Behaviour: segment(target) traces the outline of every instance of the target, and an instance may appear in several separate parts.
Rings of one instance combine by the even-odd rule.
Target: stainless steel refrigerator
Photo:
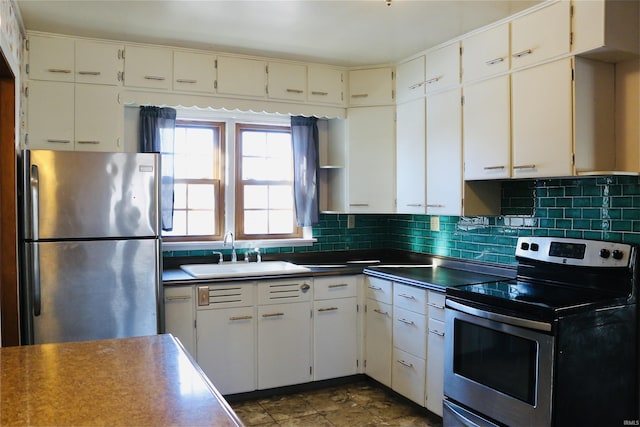
[[[21,199],[21,292],[23,341],[27,343],[48,343],[152,335],[158,333],[160,324],[161,278],[159,195],[159,155],[149,153],[110,153],[28,150],[21,152],[22,184],[19,192]]]

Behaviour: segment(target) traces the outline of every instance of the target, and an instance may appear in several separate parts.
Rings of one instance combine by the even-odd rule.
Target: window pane
[[[252,211],[245,211],[244,216],[244,230],[245,234],[268,234],[268,211],[264,210],[258,211],[254,210]]]
[[[265,180],[265,175],[268,175],[269,166],[265,158],[257,157],[243,157],[242,172],[242,180]]]
[[[210,184],[193,184],[189,186],[189,207],[192,209],[204,209],[213,210],[214,206],[215,194],[215,189],[214,185]]]
[[[274,209],[293,209],[293,193],[292,186],[288,185],[279,185],[277,186],[269,186],[269,208]]]
[[[244,131],[242,134],[242,151],[244,156],[251,156],[266,157],[267,153],[266,139],[266,135],[264,132],[250,131]]]
[[[187,225],[186,216],[186,212],[183,210],[174,210],[173,221],[173,231],[164,231],[162,232],[164,236],[181,236],[187,234],[186,223]]]
[[[269,220],[269,233],[285,234],[289,234],[293,232],[293,211],[288,210],[278,211],[270,211]]]
[[[215,223],[214,218],[213,211],[189,211],[188,216],[188,235],[196,236],[197,235],[210,235],[215,234]]]
[[[269,205],[269,197],[268,186],[262,185],[248,185],[244,187],[244,209],[268,209]]]
[[[174,183],[174,209],[186,209],[187,205],[187,188],[186,184]]]

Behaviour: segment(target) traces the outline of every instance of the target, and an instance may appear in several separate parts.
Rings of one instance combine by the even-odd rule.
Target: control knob
[[[600,257],[605,259],[609,258],[610,254],[610,250],[606,249],[607,248],[602,248],[599,253]]]
[[[621,260],[622,259],[624,254],[623,253],[622,251],[615,249],[612,253],[612,257],[617,260]]]

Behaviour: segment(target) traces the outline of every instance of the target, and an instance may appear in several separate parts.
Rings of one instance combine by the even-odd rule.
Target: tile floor
[[[329,427],[401,426],[409,427],[442,427],[441,418],[399,397],[368,380],[360,380],[351,384],[330,387],[306,392],[262,398],[231,403],[232,407],[246,426],[283,427],[287,426],[304,427],[324,426]]]

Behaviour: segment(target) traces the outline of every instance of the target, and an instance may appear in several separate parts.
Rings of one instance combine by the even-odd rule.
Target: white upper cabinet
[[[171,88],[172,72],[172,51],[167,48],[125,46],[125,71],[124,82],[125,86],[168,90]]]
[[[510,113],[511,109],[510,96],[510,80],[508,75],[504,75],[464,86],[463,126],[464,170],[464,180],[477,180],[509,178],[511,173],[510,147],[511,141]]]
[[[573,166],[572,123],[573,119],[572,100],[572,66],[570,57],[512,73],[512,84],[513,174],[514,178],[552,177],[573,176]]]
[[[274,99],[302,101],[306,100],[307,76],[307,70],[305,65],[294,64],[273,62],[269,62],[267,70],[268,88],[268,97]]]
[[[457,42],[452,44],[427,53],[426,56],[426,75],[425,86],[427,94],[437,91],[454,87],[460,83],[460,44]]]
[[[396,97],[397,103],[403,102],[424,96],[425,92],[425,56],[423,55],[409,61],[399,64],[396,68]]]
[[[219,56],[217,62],[217,94],[245,96],[263,98],[266,96],[266,62],[261,60]]]
[[[123,122],[124,118],[122,106],[118,101],[118,93],[120,88],[107,85],[75,84],[75,149],[85,151],[122,151],[121,140],[123,133]]]
[[[549,6],[513,20],[511,26],[511,46],[512,68],[518,68],[568,53],[570,49],[571,32],[570,27],[570,1],[562,0]]]
[[[462,40],[462,78],[464,83],[509,71],[510,63],[509,36],[509,23],[505,23],[473,35]]]
[[[640,8],[640,1],[588,0],[573,1],[573,52],[577,54],[586,54],[595,59],[615,62],[636,57],[640,54],[640,36],[639,32]]]
[[[69,38],[54,37],[35,35],[31,35],[28,40],[29,61],[28,68],[28,72],[29,78],[39,80],[46,80],[66,82],[74,82],[75,74],[75,55],[74,40]]]
[[[75,41],[75,68],[76,74],[75,79],[76,83],[84,83],[108,85],[120,85],[122,80],[124,46],[122,44],[81,40]]]
[[[27,109],[27,124],[26,149],[74,150],[74,84],[65,82],[30,81],[28,86]]]
[[[308,83],[307,98],[309,102],[318,103],[324,103],[338,105],[344,105],[344,71],[333,68],[315,65],[308,65]]]
[[[426,173],[425,134],[426,130],[425,121],[425,97],[397,105],[396,140],[396,183],[397,213],[404,213],[424,214],[426,210]]]
[[[427,214],[434,215],[462,215],[462,126],[461,93],[460,88],[432,95],[427,98],[426,118],[427,122],[426,140],[427,198]]]
[[[353,70],[349,72],[349,83],[350,87],[349,106],[363,106],[388,105],[394,103],[393,90],[393,71],[391,67],[369,69]]]
[[[204,93],[215,93],[216,71],[216,57],[213,55],[189,52],[173,51],[173,89],[179,91],[186,91]]]

